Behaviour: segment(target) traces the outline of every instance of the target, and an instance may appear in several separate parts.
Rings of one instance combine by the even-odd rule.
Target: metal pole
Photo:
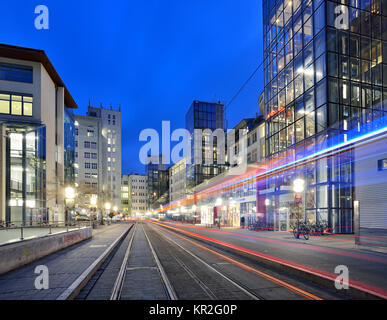
[[[20,239],[23,240],[24,240],[23,225],[21,228],[21,235]]]

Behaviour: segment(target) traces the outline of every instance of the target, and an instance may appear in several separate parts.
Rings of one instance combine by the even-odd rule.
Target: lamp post
[[[75,195],[75,189],[72,187],[67,187],[65,190],[65,222],[68,227],[68,225],[70,220],[69,213],[69,209],[73,207],[74,203]]]
[[[92,214],[90,214],[90,218],[91,224],[94,228],[94,220],[96,219],[97,203],[97,199],[98,199],[97,195],[92,195],[90,201],[90,202],[92,209]]]

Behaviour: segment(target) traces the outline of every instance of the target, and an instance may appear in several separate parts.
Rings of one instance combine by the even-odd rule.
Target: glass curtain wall
[[[300,0],[267,0],[263,2],[264,24],[264,56],[265,102],[267,138],[266,150],[270,159],[285,159],[290,162],[348,139],[347,133],[360,135],[386,125],[385,121],[387,94],[387,0],[344,1]],[[274,229],[283,230],[284,221],[293,220],[298,216],[313,223],[317,221],[326,221],[333,232],[344,233],[352,233],[353,154],[348,152],[339,156],[325,158],[308,164],[301,168],[294,168],[295,172],[268,178],[266,186],[266,211],[268,223],[272,224]],[[305,191],[297,195],[292,189],[296,177],[305,181]],[[339,15],[347,12],[348,20],[340,20]]]
[[[7,176],[6,180],[7,186],[7,196],[6,219],[8,224],[15,225],[23,225],[41,223],[46,222],[48,218],[46,207],[45,189],[46,173],[45,127],[37,129],[25,128],[7,128],[7,159],[6,170]]]

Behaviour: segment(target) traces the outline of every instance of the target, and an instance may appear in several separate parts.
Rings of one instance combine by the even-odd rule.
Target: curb
[[[76,279],[61,295],[56,298],[56,300],[73,300],[80,292],[86,285],[91,278],[96,273],[103,263],[119,243],[133,228],[134,224],[132,224],[129,229],[123,232],[104,252]]]

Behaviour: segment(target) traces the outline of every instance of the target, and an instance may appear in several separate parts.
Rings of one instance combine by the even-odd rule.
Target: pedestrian
[[[244,230],[245,224],[245,218],[244,215],[241,219],[241,225]]]

